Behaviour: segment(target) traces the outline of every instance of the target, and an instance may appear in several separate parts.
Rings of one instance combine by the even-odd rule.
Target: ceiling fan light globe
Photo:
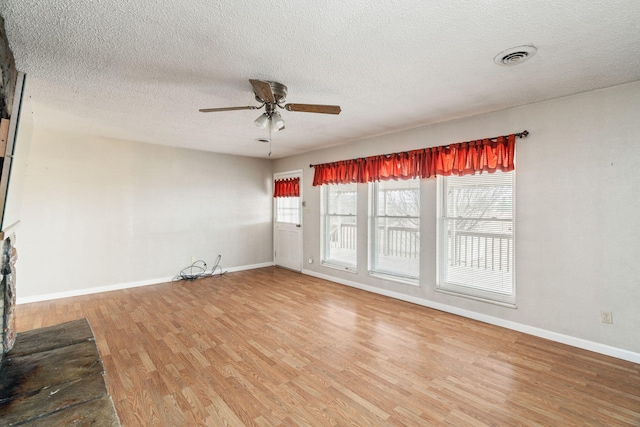
[[[270,119],[270,123],[269,128],[271,133],[274,133],[279,131],[279,129],[275,121],[271,120]]]
[[[254,122],[254,123],[257,127],[261,129],[265,129],[270,120],[269,116],[265,113],[264,113],[258,117]]]
[[[281,116],[278,112],[274,112],[271,117],[271,130],[275,132],[276,131],[278,131],[284,127],[284,121]]]

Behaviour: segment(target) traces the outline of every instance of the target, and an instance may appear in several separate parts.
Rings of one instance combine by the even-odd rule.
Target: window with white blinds
[[[438,220],[438,262],[439,272],[438,289],[494,301],[511,304],[515,303],[514,244],[514,172],[496,172],[491,174],[439,177],[438,194],[439,205]]]
[[[385,181],[371,183],[370,231],[369,236],[369,273],[385,275],[414,282],[419,279],[420,251],[420,179],[412,179],[411,180]]]
[[[322,185],[322,191],[323,202],[322,207],[322,263],[355,270],[357,262],[357,184]]]

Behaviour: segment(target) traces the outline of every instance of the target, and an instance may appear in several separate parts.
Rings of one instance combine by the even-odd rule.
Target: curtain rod
[[[528,130],[523,130],[525,131],[519,132],[514,134],[514,136],[520,138],[524,138],[528,136],[529,134]],[[485,138],[483,139],[494,140],[498,140],[496,139],[500,137],[493,137],[489,138]],[[309,167],[312,168],[316,166],[317,165],[311,164],[310,163]],[[442,147],[448,147],[451,145],[446,145]],[[505,137],[509,135],[507,135],[502,136]]]

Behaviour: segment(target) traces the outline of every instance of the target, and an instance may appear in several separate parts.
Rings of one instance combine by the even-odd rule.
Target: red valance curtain
[[[290,178],[288,179],[274,180],[274,198],[281,197],[299,197],[300,193],[300,178]]]
[[[315,171],[313,185],[357,183],[363,183],[383,180],[398,179],[426,178],[437,175],[467,175],[485,172],[493,173],[497,170],[507,172],[514,169],[515,138],[516,134],[488,139],[458,143],[445,146],[427,148],[384,155],[373,156],[324,164],[314,165]],[[519,135],[527,135],[526,131]]]

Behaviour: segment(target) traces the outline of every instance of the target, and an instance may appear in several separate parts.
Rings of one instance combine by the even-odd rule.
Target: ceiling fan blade
[[[289,111],[306,112],[315,113],[334,114],[338,114],[342,111],[340,106],[328,105],[302,104],[286,104],[285,109]]]
[[[271,103],[275,103],[275,97],[272,90],[271,86],[268,82],[254,79],[249,80],[253,87],[255,93],[262,101]]]
[[[241,110],[245,110],[247,109],[252,110],[257,109],[260,107],[252,106],[243,106],[241,107],[233,107],[213,108],[201,109],[198,111],[203,112],[217,112],[226,111]]]

